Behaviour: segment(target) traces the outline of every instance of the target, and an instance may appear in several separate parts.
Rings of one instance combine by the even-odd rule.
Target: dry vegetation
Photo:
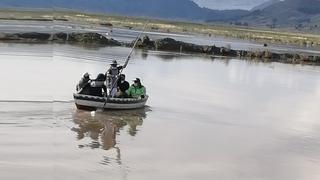
[[[288,44],[300,45],[309,47],[314,46],[320,46],[320,34],[312,34],[301,32],[292,32],[281,29],[275,30],[251,28],[247,28],[225,25],[216,25],[200,23],[178,22],[152,19],[149,22],[148,30],[164,32],[183,33],[199,33],[211,36],[221,36],[256,41],[265,43]],[[115,27],[120,27],[134,29],[141,29],[147,20],[146,18],[137,18],[120,16],[116,16],[96,14],[89,14],[70,11],[64,11],[60,10],[56,11],[50,10],[41,10],[35,11],[23,10],[19,11],[15,10],[0,10],[0,19],[9,20],[29,20],[52,21],[54,20],[59,21],[67,21],[94,26],[107,25]]]

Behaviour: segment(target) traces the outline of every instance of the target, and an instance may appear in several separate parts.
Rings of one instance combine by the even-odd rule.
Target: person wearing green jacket
[[[128,96],[128,97],[140,99],[138,98],[145,98],[146,93],[146,89],[141,83],[140,79],[138,78],[137,77],[134,81],[134,85],[133,83],[128,90],[127,89],[126,93]]]

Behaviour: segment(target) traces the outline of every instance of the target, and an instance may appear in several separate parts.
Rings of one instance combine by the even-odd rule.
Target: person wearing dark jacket
[[[117,84],[117,97],[119,98],[123,98],[127,97],[126,91],[129,89],[130,85],[125,79],[125,75],[123,74],[121,74]]]
[[[95,80],[92,80],[92,81],[90,85],[90,95],[95,96],[103,97],[103,92],[106,93],[107,91],[106,85],[105,84],[106,78],[104,74],[99,74]]]
[[[85,73],[83,76],[83,77],[79,82],[76,87],[76,91],[77,90],[79,94],[89,94],[90,84],[91,81],[90,76],[88,73]]]

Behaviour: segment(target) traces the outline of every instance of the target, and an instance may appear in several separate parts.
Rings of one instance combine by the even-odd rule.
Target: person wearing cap
[[[126,92],[128,96],[128,97],[135,98],[145,98],[146,93],[146,89],[145,88],[141,83],[140,79],[138,78],[137,77],[134,81],[134,85],[133,83],[128,90]]]
[[[106,74],[108,82],[107,83],[110,90],[110,92],[109,92],[111,97],[115,97],[117,93],[117,82],[118,76],[120,72],[124,67],[122,66],[118,66],[118,62],[115,60],[109,65],[111,65]]]
[[[76,85],[76,89],[79,93],[80,94],[88,94],[90,82],[91,80],[90,81],[90,77],[89,73],[85,73],[82,78],[79,82],[77,86]]]
[[[126,91],[128,90],[130,86],[129,81],[128,83],[125,79],[126,76],[123,74],[121,74],[117,84],[117,91],[118,89],[117,96],[119,98],[123,98],[127,97]]]

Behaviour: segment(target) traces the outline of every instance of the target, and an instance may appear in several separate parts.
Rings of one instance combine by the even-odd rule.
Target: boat
[[[94,111],[98,109],[111,110],[127,110],[144,108],[149,97],[147,95],[143,98],[138,99],[134,98],[115,98],[101,97],[86,95],[76,93],[72,96],[74,96],[74,101],[76,105],[77,109]]]
[[[78,93],[73,94],[74,98],[74,102],[75,102],[77,109],[88,110],[94,111],[98,109],[122,110],[128,110],[135,109],[144,108],[149,97],[150,96],[146,95],[145,94],[143,98],[116,98],[110,97],[110,94],[104,97],[81,94],[80,95],[81,90],[79,90]],[[144,28],[140,33],[136,39],[131,50],[126,58],[125,62],[122,69],[118,75],[117,80],[118,80],[120,74],[122,74],[123,69],[125,69],[137,44],[145,30],[149,20],[148,20]],[[111,89],[113,89],[115,85],[116,84],[112,84]],[[111,92],[110,90],[109,88],[109,92]]]

